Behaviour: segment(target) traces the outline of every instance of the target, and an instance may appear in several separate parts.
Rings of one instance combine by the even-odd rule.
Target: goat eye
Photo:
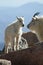
[[[21,21],[20,20],[20,22],[21,22]]]

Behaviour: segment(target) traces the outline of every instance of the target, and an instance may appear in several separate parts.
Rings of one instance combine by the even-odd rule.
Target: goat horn
[[[33,16],[34,18],[35,16],[40,14],[40,12],[36,12]]]

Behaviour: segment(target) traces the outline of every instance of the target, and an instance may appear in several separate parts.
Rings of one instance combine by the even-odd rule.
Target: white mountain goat
[[[8,52],[8,50],[7,50],[9,43],[11,47],[12,45],[12,48],[10,47],[12,50],[12,51],[16,50],[20,50],[19,49],[18,45],[19,47],[19,42],[21,38],[22,32],[22,27],[24,27],[24,17],[17,17],[17,21],[16,19],[15,24],[14,22],[8,26],[5,30],[5,52]]]
[[[36,34],[40,42],[43,42],[43,16],[36,16],[40,13],[38,12],[36,13],[35,13],[31,21],[27,26],[32,32]]]

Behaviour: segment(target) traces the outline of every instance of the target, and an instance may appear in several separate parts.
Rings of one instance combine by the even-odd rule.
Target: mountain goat
[[[12,46],[12,51],[20,49],[18,47],[20,39],[21,39],[22,31],[22,27],[24,27],[24,17],[17,17],[17,19],[14,24],[14,21],[12,24],[8,25],[8,26],[5,30],[5,52],[7,52],[7,48],[10,43],[10,46]]]
[[[38,12],[34,14],[31,21],[27,26],[27,28],[29,28],[32,32],[36,34],[40,42],[43,42],[43,16],[36,16],[39,15],[39,12]]]

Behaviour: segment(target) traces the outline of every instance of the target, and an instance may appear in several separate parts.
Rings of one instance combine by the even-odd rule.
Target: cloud
[[[7,7],[5,6],[10,7],[17,7],[27,3],[35,2],[42,3],[43,5],[43,0],[0,0],[0,6],[4,6]]]

